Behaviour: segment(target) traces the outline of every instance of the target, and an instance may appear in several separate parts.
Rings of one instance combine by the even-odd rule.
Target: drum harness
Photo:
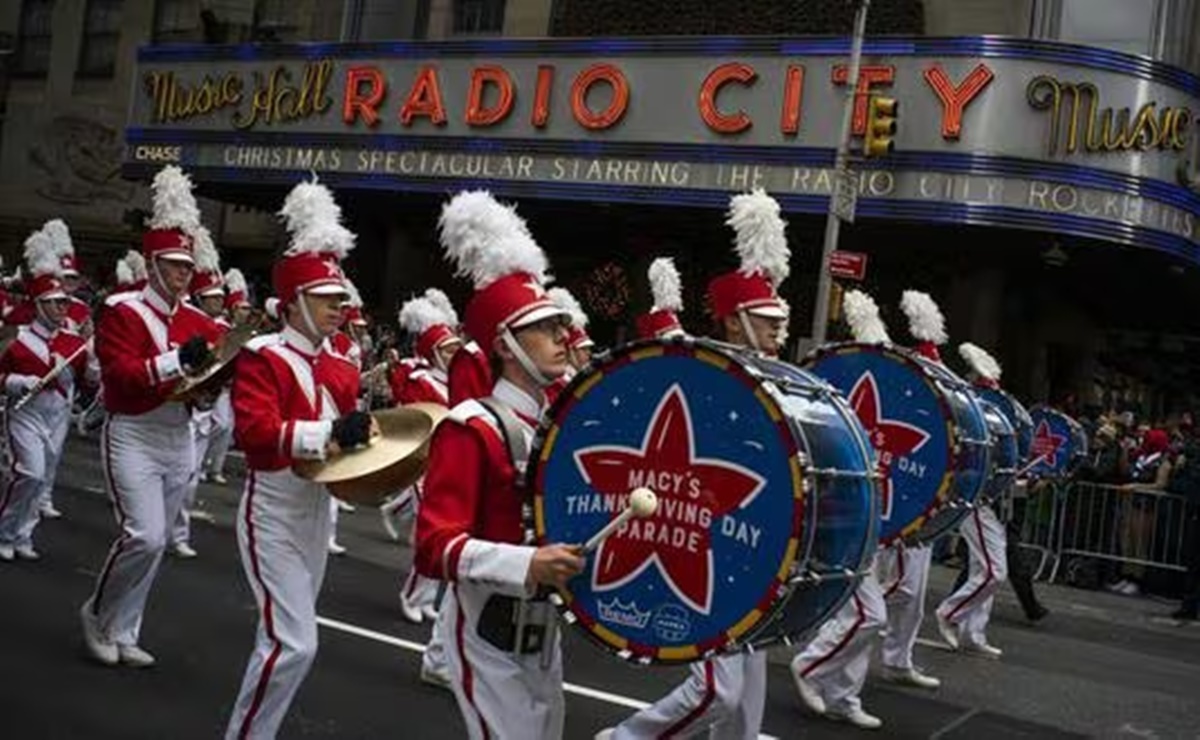
[[[555,608],[550,601],[548,590],[540,586],[531,598],[518,598],[497,594],[490,595],[478,621],[477,632],[480,637],[501,651],[521,655],[540,653],[542,668],[549,668],[557,621]],[[529,447],[520,423],[507,405],[493,396],[477,399],[481,406],[495,419],[516,475],[515,487],[518,492],[525,493],[525,474],[529,453]],[[526,532],[524,545],[534,545],[532,533]],[[528,520],[528,501],[522,503],[523,519]]]

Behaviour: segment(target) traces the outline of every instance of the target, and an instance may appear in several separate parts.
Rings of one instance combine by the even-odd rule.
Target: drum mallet
[[[616,532],[632,518],[646,518],[652,516],[657,511],[658,499],[654,492],[648,488],[640,487],[630,492],[627,507],[603,528],[587,541],[583,548],[583,554],[592,552],[606,539]]]

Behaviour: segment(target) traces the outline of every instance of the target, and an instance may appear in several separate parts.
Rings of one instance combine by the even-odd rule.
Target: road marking
[[[933,640],[919,637],[914,641],[918,644],[935,649],[951,652],[955,652],[955,650],[946,642],[939,640]]]
[[[397,637],[329,618],[318,616],[317,621],[320,626],[418,653],[424,653],[426,644]],[[564,681],[563,687],[565,692],[591,699],[635,710],[640,710],[650,706],[648,702]],[[769,735],[760,735],[758,740],[779,740]]]
[[[930,735],[930,740],[937,740],[947,734],[961,726],[975,716],[982,712],[981,708],[977,707],[971,709],[964,713]]]

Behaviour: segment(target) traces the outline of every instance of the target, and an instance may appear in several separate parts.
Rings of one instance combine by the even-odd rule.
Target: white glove
[[[20,396],[26,394],[31,390],[40,382],[40,378],[31,375],[11,374],[5,378],[5,392],[11,396]]]

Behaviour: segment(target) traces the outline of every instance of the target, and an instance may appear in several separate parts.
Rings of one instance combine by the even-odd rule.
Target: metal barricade
[[[1030,555],[1029,568],[1034,579],[1041,579],[1049,572],[1056,570],[1059,562],[1058,544],[1059,514],[1061,509],[1062,489],[1057,483],[1049,481],[1036,481],[1028,485],[1023,483],[1015,486],[1009,499],[1010,507],[1004,520],[1010,522],[1010,532],[1017,532],[1018,546],[1023,555]]]
[[[1135,567],[1154,568],[1186,572],[1185,547],[1187,501],[1185,497],[1145,488],[1130,488],[1101,484],[1076,482],[1069,485],[1056,506],[1055,564],[1048,579],[1054,582],[1062,563],[1078,558],[1103,560]]]

